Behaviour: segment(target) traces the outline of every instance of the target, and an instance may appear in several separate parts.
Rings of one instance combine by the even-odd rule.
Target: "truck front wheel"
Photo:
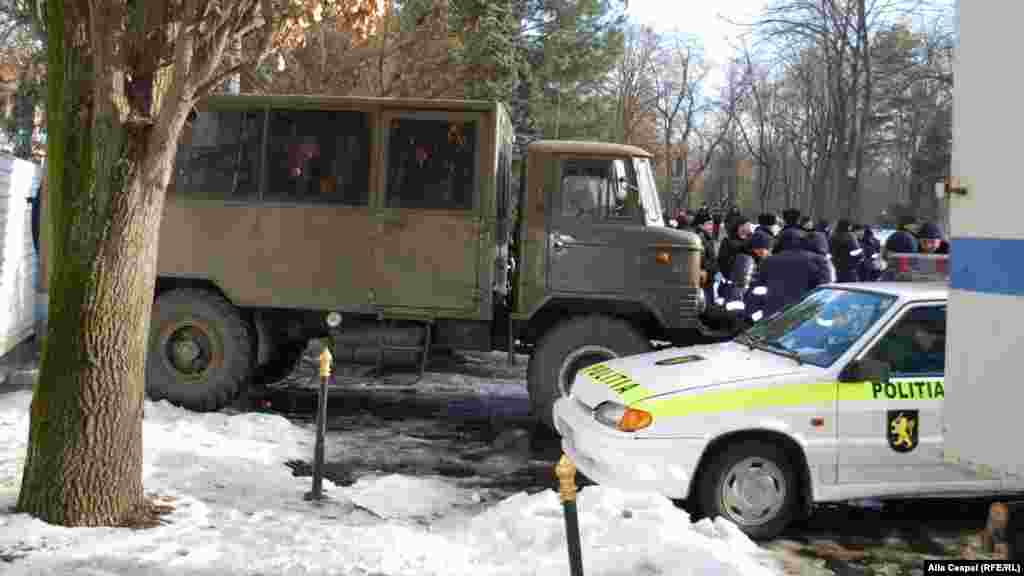
[[[530,357],[528,369],[528,388],[531,407],[534,416],[547,426],[554,430],[552,408],[556,400],[569,394],[575,374],[583,368],[617,357],[643,353],[651,350],[650,341],[626,321],[605,316],[586,316],[565,321],[551,329],[541,338]]]
[[[232,304],[218,295],[209,291],[192,289],[178,289],[159,294],[153,307],[146,370],[146,393],[152,400],[166,399],[173,404],[195,411],[218,410],[231,402],[241,386],[247,385],[252,369],[252,333],[248,324]]]

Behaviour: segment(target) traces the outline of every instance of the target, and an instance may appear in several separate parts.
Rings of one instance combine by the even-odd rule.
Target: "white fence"
[[[38,259],[33,245],[31,226],[31,206],[28,200],[37,193],[42,173],[40,167],[30,162],[18,159],[6,154],[0,154],[0,355],[5,354],[32,334],[35,329],[36,315],[36,291],[35,286]]]

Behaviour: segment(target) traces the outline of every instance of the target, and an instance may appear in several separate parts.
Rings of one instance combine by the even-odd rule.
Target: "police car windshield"
[[[828,367],[847,351],[897,300],[895,296],[870,292],[832,288],[821,288],[812,292],[801,301],[784,309],[779,313],[761,323],[756,324],[744,333],[747,341],[764,344],[764,349],[776,348],[797,356],[800,361],[821,367]]]

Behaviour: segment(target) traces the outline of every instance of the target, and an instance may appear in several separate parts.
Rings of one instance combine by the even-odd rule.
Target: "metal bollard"
[[[571,576],[583,576],[580,537],[576,504],[575,466],[564,453],[555,468],[555,474],[559,482],[559,492],[564,512]]]
[[[313,480],[312,491],[304,496],[306,500],[319,501],[325,499],[322,488],[324,457],[324,447],[326,428],[327,414],[328,382],[330,378],[332,356],[329,348],[325,346],[319,357],[319,367],[320,383],[318,403],[317,428],[313,472]]]

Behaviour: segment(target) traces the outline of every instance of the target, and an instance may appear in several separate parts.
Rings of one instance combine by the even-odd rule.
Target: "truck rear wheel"
[[[156,400],[165,399],[176,405],[195,411],[217,410],[232,402],[241,386],[247,385],[252,369],[252,339],[250,327],[232,304],[211,291],[191,289],[178,289],[159,294],[153,307],[146,370],[146,390],[149,397]]]
[[[548,331],[540,340],[530,357],[528,369],[528,389],[532,413],[549,428],[554,429],[552,409],[556,400],[569,394],[573,380],[577,372],[585,367],[617,357],[642,353],[651,350],[650,341],[626,321],[605,316],[586,316],[564,321]]]

